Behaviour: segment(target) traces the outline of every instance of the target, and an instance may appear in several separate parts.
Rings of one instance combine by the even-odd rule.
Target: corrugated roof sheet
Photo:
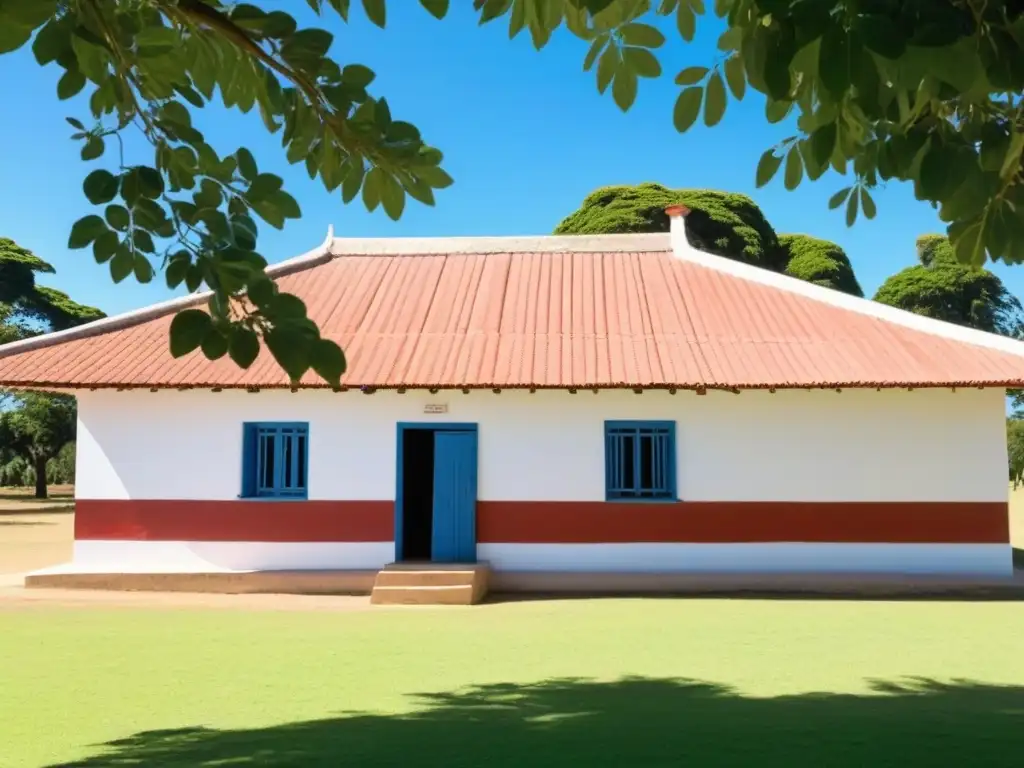
[[[350,366],[342,382],[348,387],[544,387],[565,388],[621,387],[737,388],[792,387],[1018,386],[1024,383],[1024,356],[943,336],[941,322],[922,330],[675,256],[663,240],[637,237],[638,250],[529,250],[390,255],[339,255],[279,277],[280,287],[303,298],[323,334],[344,346]],[[72,387],[289,387],[289,381],[265,349],[250,369],[240,370],[227,358],[210,363],[199,351],[176,361],[168,352],[168,331],[174,308],[159,316],[95,326],[96,334],[77,338],[57,337],[39,347],[0,349],[0,386]],[[312,372],[303,379],[302,386],[324,386]]]

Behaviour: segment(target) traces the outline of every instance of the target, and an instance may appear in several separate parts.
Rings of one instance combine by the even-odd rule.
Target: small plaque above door
[[[429,403],[424,405],[424,414],[444,414],[448,412],[448,405],[445,403]]]

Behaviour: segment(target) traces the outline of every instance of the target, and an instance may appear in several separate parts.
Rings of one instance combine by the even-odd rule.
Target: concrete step
[[[472,585],[477,577],[477,572],[473,570],[431,570],[385,569],[378,574],[375,581],[375,586],[399,587],[404,586],[453,586]]]
[[[375,586],[371,596],[371,603],[377,605],[471,605],[479,601],[480,597],[472,584],[464,584],[453,586]]]

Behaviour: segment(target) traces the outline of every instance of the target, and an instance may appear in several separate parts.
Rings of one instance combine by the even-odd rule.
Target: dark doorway
[[[409,429],[404,432],[402,459],[403,464],[402,481],[403,514],[402,549],[400,560],[430,561],[432,554],[435,430],[429,429]]]

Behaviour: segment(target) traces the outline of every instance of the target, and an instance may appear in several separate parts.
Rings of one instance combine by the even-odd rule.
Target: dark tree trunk
[[[47,464],[47,459],[42,456],[36,456],[34,459],[36,480],[35,478],[35,499],[48,499],[46,470]]]

